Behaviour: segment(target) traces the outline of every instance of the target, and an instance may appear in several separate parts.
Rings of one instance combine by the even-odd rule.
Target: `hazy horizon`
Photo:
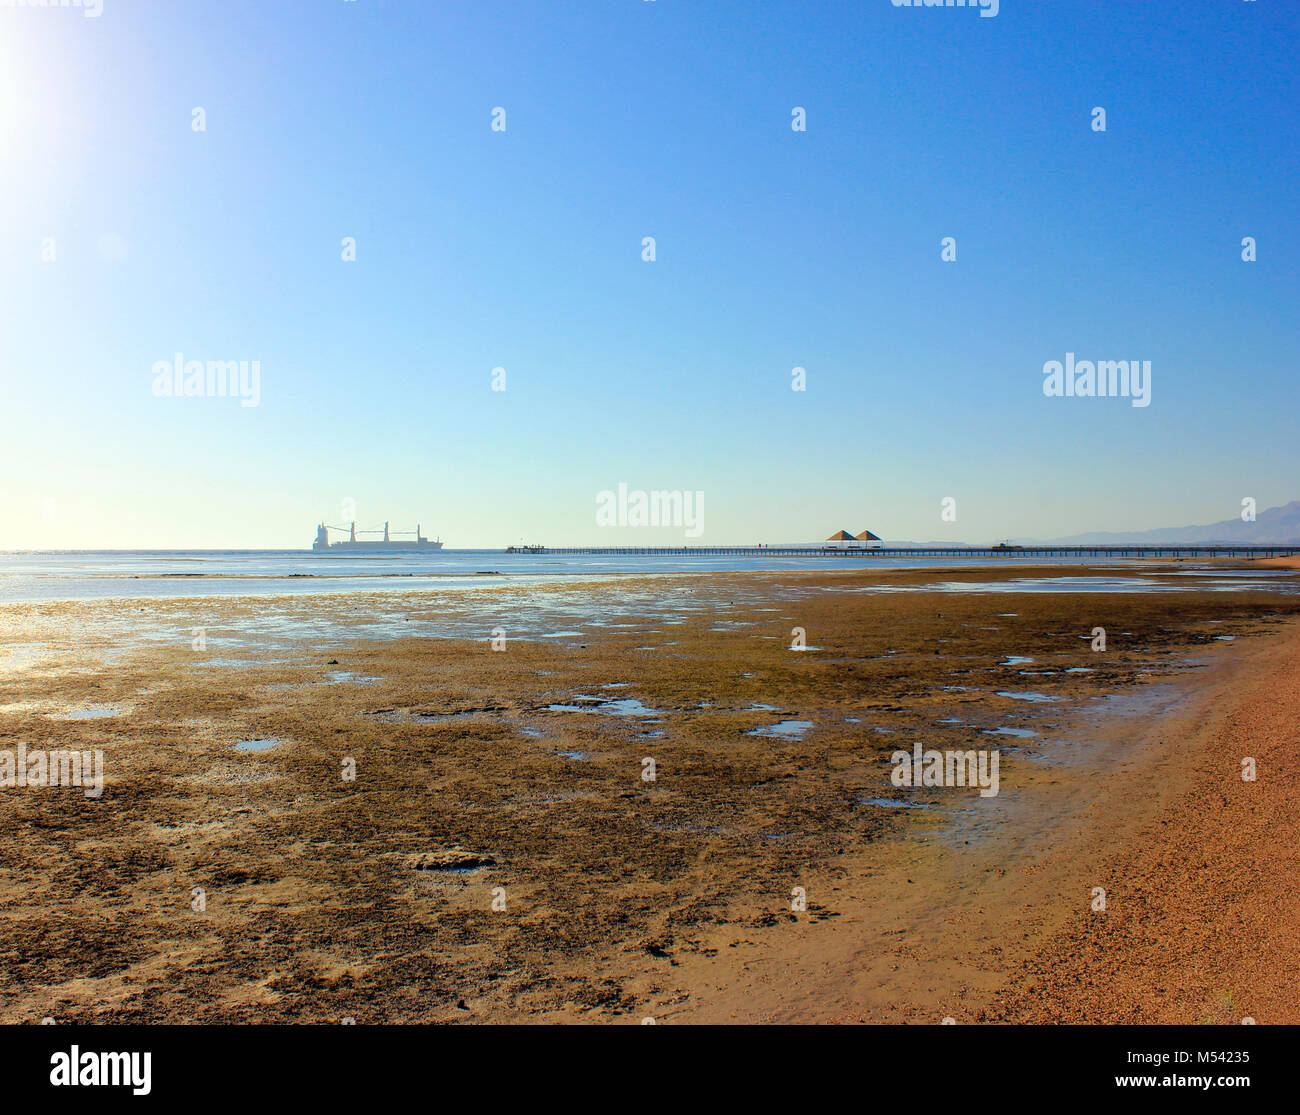
[[[1077,535],[1052,537],[1026,536],[994,539],[940,538],[906,539],[885,535],[875,545],[892,546],[967,545],[978,549],[1004,541],[1023,544],[1067,545],[1079,537],[1081,545],[1107,545],[1107,540],[1087,536],[1116,534],[1115,545],[1128,544],[1123,536],[1149,533],[1206,531],[1220,525],[1236,526],[1243,520],[1239,517],[1214,523],[1171,524],[1128,532],[1097,530],[1080,531]],[[623,541],[604,541],[581,543],[555,538],[541,544],[550,548],[578,547],[729,546],[753,546],[756,542],[737,539],[701,542],[697,539],[681,538],[681,531],[674,528],[651,530],[626,528]],[[1289,545],[1300,537],[1300,528],[1290,524],[1300,517],[1300,499],[1275,508],[1259,508],[1258,522],[1262,530],[1251,533],[1262,536],[1239,539],[1238,543]],[[308,544],[271,547],[254,547],[231,544],[223,546],[185,547],[69,547],[65,552],[93,551],[114,552],[144,551],[174,552],[311,551]],[[447,545],[441,550],[427,553],[498,552],[520,542],[502,542],[478,546]],[[835,541],[828,536],[803,539],[762,540],[764,546],[815,546]],[[389,523],[394,538],[413,536],[396,523]],[[330,529],[331,543],[347,538],[347,532]],[[4,547],[0,552],[41,552],[28,547]],[[347,557],[364,559],[364,552],[347,552]],[[838,543],[844,546],[863,546],[861,541]],[[1198,538],[1187,542],[1193,545],[1212,540]],[[1275,531],[1264,525],[1269,522],[1281,525]],[[1282,512],[1290,512],[1290,518],[1283,521]],[[374,551],[373,556],[383,557],[382,551]],[[365,531],[358,523],[358,533]]]

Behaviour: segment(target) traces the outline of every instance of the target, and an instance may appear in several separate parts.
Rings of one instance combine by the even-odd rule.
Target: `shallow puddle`
[[[770,725],[751,730],[747,735],[794,739],[800,738],[802,734],[813,726],[813,721],[787,720]]]
[[[1036,703],[1056,702],[1063,699],[1059,697],[1026,691],[997,691],[995,695],[1016,700],[1021,700]]]
[[[110,718],[114,718],[127,714],[121,706],[109,704],[95,704],[48,714],[48,718],[63,721],[78,721]]]
[[[241,741],[234,745],[234,749],[241,752],[256,753],[265,752],[279,745],[284,741],[274,738],[266,738]]]
[[[561,712],[588,712],[621,717],[653,717],[661,715],[658,711],[648,707],[635,698],[610,699],[580,695],[576,695],[570,703],[557,703],[546,706],[546,711]]]

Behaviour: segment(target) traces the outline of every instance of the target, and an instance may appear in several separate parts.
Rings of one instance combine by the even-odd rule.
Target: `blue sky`
[[[223,2],[104,0],[104,11],[0,8],[0,374],[4,387],[0,547],[302,547],[352,499],[361,524],[421,525],[453,547],[680,542],[683,531],[596,527],[596,493],[618,487],[704,491],[704,542],[797,541],[869,526],[889,538],[987,540],[1208,522],[1300,497],[1297,404],[1296,39],[1300,10],[1274,1],[1146,4],[1003,1],[996,19],[965,9],[895,9],[888,0],[828,3],[656,0]],[[1044,398],[1041,366],[1071,350],[1081,359],[1150,359],[1152,400]],[[259,361],[261,401],[154,397],[152,367],[179,352],[188,359]],[[1258,261],[1241,261],[1244,236],[1258,239]],[[807,368],[807,391],[790,391],[793,367]],[[342,238],[356,238],[357,262],[340,260]],[[957,262],[939,259],[946,236],[957,239]],[[506,368],[506,391],[491,391],[492,368]],[[793,107],[807,110],[807,131],[791,130]],[[957,521],[941,520],[942,498],[956,499]],[[1107,132],[1092,129],[1094,106],[1107,109]],[[656,237],[657,260],[641,260],[645,236]],[[506,109],[506,131],[491,130],[494,107]]]

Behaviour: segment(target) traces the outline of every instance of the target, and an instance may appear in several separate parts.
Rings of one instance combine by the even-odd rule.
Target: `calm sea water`
[[[17,602],[177,597],[269,595],[391,591],[483,585],[497,579],[513,583],[635,574],[722,571],[801,570],[830,571],[890,568],[960,568],[963,558],[887,559],[876,558],[629,555],[512,555],[499,550],[445,550],[429,554],[320,556],[307,551],[169,551],[68,551],[0,553],[0,602]],[[1093,560],[1007,557],[977,560],[979,565],[1094,565],[1099,576],[1069,585],[1039,578],[1033,583],[1065,591],[1141,591],[1156,584],[1134,575],[1151,569],[1150,563],[1117,561],[1111,558]],[[1186,562],[1180,573],[1212,573],[1219,587],[1293,587],[1297,578],[1275,571],[1234,572]]]
[[[500,551],[444,551],[428,555],[320,557],[301,551],[156,551],[152,552],[0,553],[0,677],[22,670],[67,668],[70,662],[95,659],[97,670],[119,665],[136,652],[169,645],[190,648],[197,630],[206,640],[193,659],[202,669],[300,661],[359,639],[424,638],[488,639],[497,628],[508,628],[511,638],[589,645],[611,631],[637,631],[637,650],[651,652],[673,647],[675,625],[708,618],[717,631],[748,632],[761,639],[787,638],[799,600],[810,593],[983,592],[1135,593],[1251,589],[1300,590],[1300,576],[1274,571],[1216,569],[1208,565],[1097,561],[1085,569],[1038,569],[995,581],[980,576],[980,567],[1079,564],[1031,559],[975,559],[970,580],[953,580],[961,559],[889,559],[621,556],[507,555]],[[895,584],[889,576],[866,583],[854,578],[815,584],[791,576],[782,586],[780,607],[756,585],[700,578],[660,585],[642,576],[618,584],[620,575],[719,571],[876,569],[932,568],[935,575]],[[75,621],[41,603],[78,602]]]

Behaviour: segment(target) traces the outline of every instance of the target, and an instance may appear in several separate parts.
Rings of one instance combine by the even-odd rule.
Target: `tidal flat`
[[[1293,574],[1235,567],[1197,572],[1153,563],[1100,577],[1066,567],[630,576],[445,592],[47,602],[0,606],[0,747],[102,749],[106,782],[100,798],[54,787],[0,790],[0,1021],[179,1022],[857,1021],[967,1019],[1090,1021],[1112,1009],[1052,991],[1051,947],[1085,924],[1088,874],[1158,820],[1168,794],[1201,771],[1205,741],[1179,719],[1210,693],[1236,692],[1293,644],[1300,604]],[[1000,749],[1001,792],[892,784],[890,755],[915,747]],[[1133,987],[1129,1004],[1144,1021],[1211,1020],[1223,991],[1171,996],[1161,1017],[1148,990]],[[996,908],[1001,879],[1036,876],[1042,888]],[[1243,792],[1230,745],[1222,794]]]

